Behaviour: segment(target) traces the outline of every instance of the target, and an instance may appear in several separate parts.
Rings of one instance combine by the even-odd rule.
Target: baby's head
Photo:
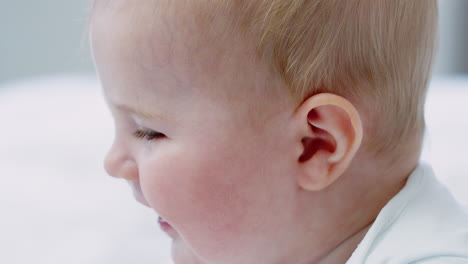
[[[138,199],[155,210],[170,225],[162,224],[173,239],[172,254],[176,263],[315,263],[321,260],[344,262],[381,208],[399,189],[417,161],[424,127],[423,108],[434,47],[437,8],[434,0],[276,0],[258,1],[232,0],[168,1],[99,0],[94,5],[91,27],[92,48],[106,99],[115,119],[116,136],[105,162],[109,174],[126,179],[132,184]]]

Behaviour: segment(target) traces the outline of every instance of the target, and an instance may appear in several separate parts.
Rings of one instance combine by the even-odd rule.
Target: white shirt
[[[373,224],[346,264],[406,264],[410,263],[421,264],[468,264],[468,213],[454,198],[446,187],[437,180],[431,168],[427,165],[421,164],[411,174],[404,188],[394,197],[388,203],[381,211]]]

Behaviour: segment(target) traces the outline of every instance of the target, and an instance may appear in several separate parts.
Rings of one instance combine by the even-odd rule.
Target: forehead
[[[108,32],[118,36],[127,43],[131,41],[140,48],[144,45],[153,49],[158,50],[162,46],[166,47],[178,52],[181,56],[191,54],[192,56],[199,55],[204,51],[210,50],[211,53],[219,51],[221,46],[226,40],[226,35],[233,35],[226,32],[229,27],[223,27],[223,30],[218,29],[220,24],[226,24],[224,20],[222,23],[214,23],[207,18],[204,12],[201,12],[203,4],[199,3],[195,5],[192,1],[182,0],[171,1],[157,0],[100,0],[95,5],[93,13],[91,26],[94,31],[104,24],[104,30],[98,32],[100,33]],[[218,47],[218,50],[213,49],[214,45]],[[179,53],[187,50],[184,55]],[[222,49],[225,51],[231,50],[229,49]]]
[[[201,92],[200,88],[210,92],[229,92],[228,87],[236,84],[241,85],[240,81],[250,79],[245,76],[259,71],[254,65],[256,58],[255,47],[246,44],[245,39],[221,30],[218,24],[212,31],[207,23],[189,8],[180,6],[181,1],[153,1],[133,0],[105,1],[101,0],[97,5],[91,22],[91,39],[95,58],[99,65],[100,58],[112,59],[114,63],[110,67],[117,71],[130,75],[143,75],[147,82],[160,83],[162,79],[172,91],[175,87],[191,88],[196,92]],[[228,95],[224,95],[231,97],[234,90]],[[240,93],[239,88],[234,93]]]
[[[173,25],[174,21],[166,21],[169,16],[160,15],[158,9],[152,1],[138,1],[114,0],[110,1],[106,0],[101,0],[96,5],[93,14],[91,24],[91,39],[93,48],[99,52],[103,52],[111,48],[122,57],[128,57],[136,59],[142,52],[147,58],[150,52],[158,56],[151,60],[155,62],[162,62],[159,58],[167,52],[153,52],[164,47],[168,48],[168,39],[173,39],[177,31],[172,30],[168,27]]]
[[[178,25],[182,22],[172,18],[167,14],[163,15],[153,1],[116,1],[101,1],[96,5],[91,24],[91,41],[94,57],[98,65],[104,62],[103,66],[99,68],[100,75],[110,76],[114,79],[121,79],[119,87],[142,87],[149,83],[158,83],[160,89],[171,86],[171,91],[184,85],[177,83],[182,81],[181,75],[187,76],[186,72],[173,68],[186,65],[190,62],[188,55],[194,47],[194,43],[188,43],[182,32],[175,28],[184,29],[185,27]],[[182,43],[187,43],[187,47],[183,47]],[[168,70],[174,74],[167,75]]]

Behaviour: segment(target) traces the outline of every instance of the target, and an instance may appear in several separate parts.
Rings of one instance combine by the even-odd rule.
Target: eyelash
[[[159,132],[154,131],[146,130],[139,129],[133,133],[134,136],[139,139],[150,141],[162,138],[166,137],[165,136],[165,135]]]

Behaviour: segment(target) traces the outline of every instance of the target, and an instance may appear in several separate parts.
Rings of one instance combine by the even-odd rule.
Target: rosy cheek
[[[233,242],[233,238],[237,237],[242,228],[248,224],[247,212],[254,199],[248,192],[251,185],[247,172],[243,171],[243,168],[234,166],[222,157],[203,156],[199,153],[189,153],[185,152],[182,156],[162,158],[152,162],[147,162],[148,166],[141,168],[140,174],[143,191],[151,206],[175,228],[183,238],[197,250],[202,251],[206,254],[211,255],[216,254],[222,248],[216,248]],[[206,244],[201,248],[196,248],[201,244]]]
[[[231,168],[224,163],[200,156],[191,158],[186,156],[186,160],[181,160],[180,165],[161,167],[161,171],[171,172],[161,180],[159,189],[161,194],[165,193],[169,195],[167,199],[160,197],[162,199],[167,200],[168,209],[175,214],[180,215],[181,220],[185,222],[201,223],[202,222],[209,223],[216,222],[221,224],[224,217],[227,218],[226,211],[237,212],[236,208],[242,203],[240,192],[242,188],[242,182],[238,179],[234,179],[235,175]]]

